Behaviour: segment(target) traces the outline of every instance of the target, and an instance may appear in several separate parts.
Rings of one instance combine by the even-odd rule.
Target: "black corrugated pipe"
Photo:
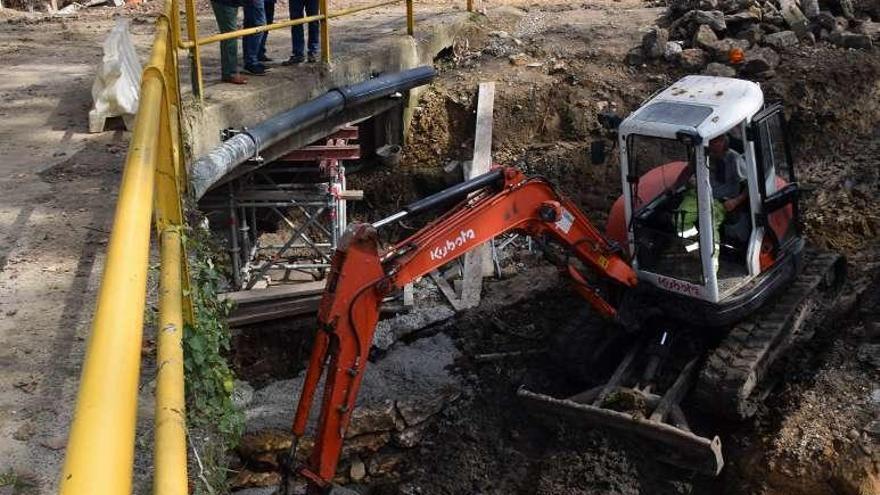
[[[206,155],[195,161],[190,172],[190,189],[194,197],[198,199],[219,180],[238,165],[258,155],[259,152],[301,130],[315,124],[347,109],[426,84],[437,75],[432,66],[423,66],[396,73],[384,74],[370,80],[350,86],[333,89],[321,96],[277,115],[225,141]]]

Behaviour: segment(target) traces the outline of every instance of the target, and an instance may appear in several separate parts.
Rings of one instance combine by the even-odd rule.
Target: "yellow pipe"
[[[184,385],[184,372],[182,338],[183,331],[182,306],[182,262],[180,233],[174,229],[167,229],[160,236],[161,268],[159,292],[159,324],[157,342],[157,371],[155,417],[153,494],[158,495],[184,495],[188,494]]]
[[[408,35],[413,36],[414,34],[414,19],[413,4],[413,0],[406,0],[407,29]]]
[[[105,268],[85,357],[74,417],[70,432],[59,488],[61,495],[103,495],[131,493],[140,360],[156,158],[163,85],[155,69],[145,69],[141,91],[141,100],[118,197],[115,218],[108,247]],[[161,66],[165,58],[168,25],[165,19],[157,21],[157,30],[151,62]]]
[[[238,38],[245,36],[274,30],[315,21],[319,21],[325,18],[321,15],[315,15],[271,24],[217,34],[203,38],[197,40],[197,45],[200,46],[221,41]],[[195,44],[191,41],[182,43],[184,48],[192,48]]]
[[[192,48],[196,45],[201,46],[226,40],[238,38],[263,32],[271,31],[297,25],[305,24],[310,22],[321,21],[326,17],[322,14],[289,20],[271,24],[217,34],[199,39],[195,43],[191,41],[182,42],[179,47],[188,49]],[[386,0],[386,1],[374,4],[349,8],[326,14],[328,19],[352,14],[366,10],[377,8],[393,4],[399,3],[403,0]]]
[[[473,0],[467,0],[467,11],[472,12],[473,10]]]
[[[188,43],[190,48],[190,55],[192,66],[192,87],[194,95],[201,101],[204,96],[204,84],[200,50],[198,45],[193,44],[198,38],[198,30],[196,14],[195,0],[184,0],[186,17]]]
[[[319,0],[319,12],[324,18],[320,25],[320,38],[321,60],[323,64],[329,64],[331,56],[329,29],[329,18],[327,17],[328,11],[328,0]]]
[[[123,177],[94,319],[85,357],[74,418],[71,428],[59,490],[62,495],[94,495],[131,493],[139,372],[154,183],[154,168],[162,86],[161,81],[154,77],[143,80],[141,100]]]

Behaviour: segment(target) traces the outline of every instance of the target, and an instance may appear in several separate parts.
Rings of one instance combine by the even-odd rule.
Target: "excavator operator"
[[[710,179],[714,198],[722,203],[725,211],[732,212],[748,200],[748,195],[743,189],[743,183],[746,178],[744,157],[729,147],[729,139],[725,133],[709,141],[707,148],[710,164]]]
[[[729,148],[729,138],[723,134],[710,140],[707,146],[707,153],[709,164],[710,180],[714,201],[712,212],[715,247],[713,251],[713,264],[717,272],[722,223],[728,222],[726,232],[740,242],[748,241],[748,216],[737,210],[748,201],[748,194],[744,187],[745,175],[745,161],[741,154]],[[691,176],[688,187],[679,208],[681,223],[679,227],[679,237],[686,239],[698,237],[698,207],[696,187],[694,183],[695,177]],[[696,242],[685,246],[689,252],[698,246]]]

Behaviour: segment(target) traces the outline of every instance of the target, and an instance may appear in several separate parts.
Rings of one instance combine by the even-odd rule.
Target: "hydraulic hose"
[[[504,168],[497,168],[488,172],[424,198],[415,201],[403,207],[402,211],[380,220],[372,225],[377,228],[412,214],[416,214],[436,208],[464,198],[471,193],[487,187],[502,185],[504,181]]]
[[[299,131],[348,109],[426,84],[437,75],[432,66],[422,66],[397,73],[384,74],[364,82],[349,86],[333,89],[321,96],[276,115],[265,121],[240,133],[225,141],[204,156],[195,161],[190,171],[190,189],[194,198],[198,199],[224,176],[240,164],[258,155],[261,151]]]

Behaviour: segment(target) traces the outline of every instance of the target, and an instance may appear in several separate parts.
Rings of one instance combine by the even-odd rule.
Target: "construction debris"
[[[410,448],[417,445],[432,418],[462,394],[462,384],[448,369],[459,355],[451,339],[442,333],[404,346],[397,346],[375,365],[368,367],[347,434],[345,455],[351,462],[349,472],[353,480],[367,476],[362,465],[371,476],[380,476],[394,469],[400,459],[389,455],[375,454],[387,446]],[[303,375],[293,379],[276,382],[256,392],[253,400],[245,410],[248,432],[243,439],[239,448],[239,454],[249,466],[260,465],[271,471],[278,467],[278,457],[290,448],[289,428],[291,400],[299,395],[303,380]],[[303,458],[309,454],[311,446],[303,442],[298,452]],[[248,478],[237,486],[265,486]],[[266,484],[278,484],[272,478]]]

